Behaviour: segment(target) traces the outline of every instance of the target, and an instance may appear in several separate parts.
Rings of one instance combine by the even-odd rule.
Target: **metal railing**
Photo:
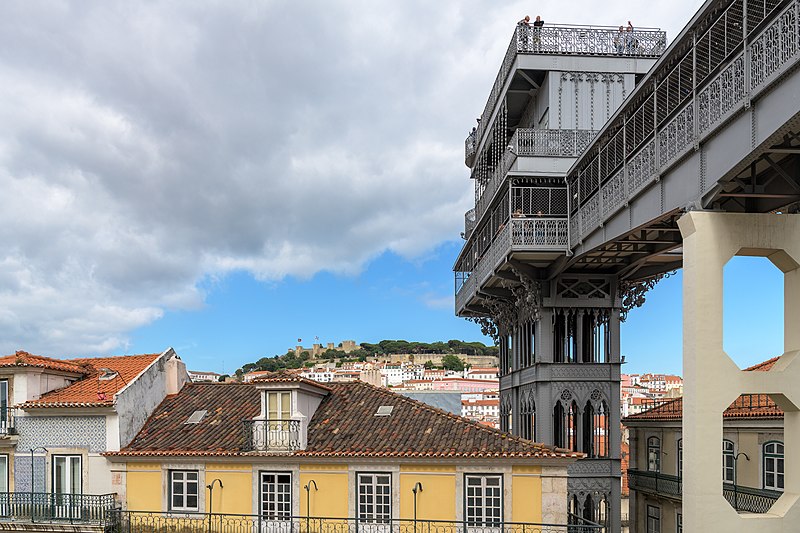
[[[301,449],[300,420],[268,419],[266,420],[242,420],[244,437],[243,451],[292,451]]]
[[[561,250],[567,251],[569,245],[568,232],[568,218],[546,218],[534,217],[532,218],[512,218],[511,248]]]
[[[473,271],[470,273],[455,271],[456,287],[456,309],[462,309],[474,292],[480,288],[504,260],[509,252],[516,250],[533,250],[566,251],[569,246],[568,221],[567,217],[557,218],[532,216],[525,218],[512,218],[499,228],[494,239],[483,254],[476,261]]]
[[[734,508],[737,512],[762,513],[766,513],[782,494],[781,492],[767,489],[759,489],[725,483],[723,485],[723,495]]]
[[[654,28],[626,30],[612,27],[558,24],[552,25],[546,24],[542,28],[518,26],[518,53],[539,54],[617,55],[656,58],[662,54],[666,47],[666,32]]]
[[[512,137],[511,146],[517,156],[576,157],[582,153],[591,143],[597,132],[596,130],[539,129],[529,129],[517,129]]]
[[[628,469],[628,482],[630,490],[645,491],[655,494],[671,496],[681,499],[682,491],[682,478],[657,472],[644,471]]]
[[[467,166],[471,167],[477,150],[477,132],[474,128],[468,135],[465,140],[465,162]]]
[[[11,435],[16,434],[15,423],[15,409],[7,407],[2,407],[4,408],[0,408],[0,435]]]
[[[648,75],[648,80],[638,86],[606,126],[601,141],[592,143],[566,178],[573,203],[571,217],[573,245],[578,243],[660,178],[664,173],[698,147],[721,127],[784,76],[800,59],[800,1],[748,3],[747,14],[742,1],[734,1],[703,23],[704,33],[688,33],[682,46],[676,44],[674,61],[664,61],[663,66]]]
[[[737,512],[766,513],[782,494],[781,492],[767,489],[760,489],[727,483],[723,483],[723,495]],[[651,472],[629,469],[628,474],[628,482],[631,490],[647,492],[655,495],[671,497],[675,499],[682,499],[682,478],[675,476],[655,472]]]
[[[579,54],[612,56],[617,55],[633,55],[641,57],[659,57],[666,48],[666,32],[653,28],[635,29],[631,32],[623,32],[621,40],[619,29],[610,27],[547,24],[542,28],[516,27],[482,113],[476,134],[476,149],[490,124],[490,120],[505,85],[512,66],[518,54]]]
[[[86,494],[27,493],[23,492],[0,492],[0,522],[8,520],[24,522],[46,523],[61,522],[89,524],[104,524],[108,519],[108,513],[116,508],[116,494],[90,495]]]
[[[494,522],[482,521],[476,522],[440,521],[405,519],[380,519],[370,520],[351,518],[329,518],[276,515],[252,515],[189,513],[163,513],[113,510],[109,524],[106,528],[106,533],[130,533],[160,531],[247,533],[257,532],[272,533],[605,533],[605,527],[574,516],[574,523],[561,524]]]

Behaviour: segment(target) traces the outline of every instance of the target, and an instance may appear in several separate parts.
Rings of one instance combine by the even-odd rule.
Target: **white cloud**
[[[463,162],[463,139],[483,105],[516,20],[529,8],[521,1],[499,7],[495,1],[399,2],[362,0],[331,2],[185,2],[133,4],[129,2],[22,2],[5,5],[0,28],[0,180],[5,200],[0,219],[0,353],[22,348],[49,353],[104,353],[125,348],[129,331],[160,318],[166,309],[196,309],[204,304],[198,281],[242,268],[269,282],[287,275],[310,276],[321,270],[357,275],[369,260],[387,249],[411,259],[458,235],[472,193]],[[567,4],[546,1],[538,8],[548,21],[616,24],[624,19],[677,26],[691,16],[672,5],[580,1]],[[427,305],[445,305],[444,299],[430,297]],[[701,2],[684,0],[694,8]]]

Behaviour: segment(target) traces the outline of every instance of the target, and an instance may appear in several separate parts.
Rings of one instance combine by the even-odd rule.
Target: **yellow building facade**
[[[415,520],[486,524],[567,523],[567,466],[582,455],[541,445],[485,427],[388,391],[359,382],[325,385],[283,376],[253,384],[191,384],[163,403],[131,445],[119,452],[107,454],[125,510],[132,512],[169,514],[204,513],[259,516],[271,520],[311,517],[379,523]]]

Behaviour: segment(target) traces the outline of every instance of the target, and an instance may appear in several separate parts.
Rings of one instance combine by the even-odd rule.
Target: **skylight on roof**
[[[393,410],[394,406],[379,406],[374,416],[381,417],[386,417],[390,416]]]
[[[208,411],[206,410],[195,410],[186,421],[185,424],[198,424],[204,417]]]

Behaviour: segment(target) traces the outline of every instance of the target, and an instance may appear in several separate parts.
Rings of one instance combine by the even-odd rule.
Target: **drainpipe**
[[[315,480],[311,479],[303,488],[307,493],[307,509],[306,528],[306,532],[310,533],[310,490],[312,483],[314,488],[315,492],[319,490]]]
[[[209,533],[211,532],[212,526],[212,518],[213,506],[212,508],[213,500],[213,490],[215,483],[219,482],[220,489],[223,489],[223,483],[219,478],[215,478],[210,484],[205,487],[209,490],[209,522],[208,529]]]

